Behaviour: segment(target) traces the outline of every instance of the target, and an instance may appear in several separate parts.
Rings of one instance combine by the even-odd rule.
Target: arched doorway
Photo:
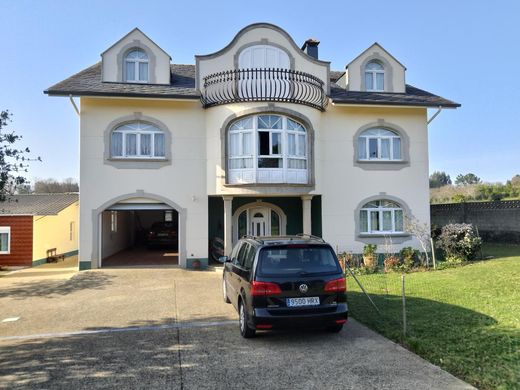
[[[233,216],[233,242],[235,242],[241,237],[245,235],[249,235],[261,237],[264,236],[280,236],[286,234],[286,228],[287,218],[282,209],[275,205],[263,202],[256,202],[247,204],[237,209]]]
[[[167,198],[158,195],[139,192],[119,196],[107,202],[93,212],[93,241],[92,264],[94,268],[112,264],[105,264],[107,258],[120,252],[121,263],[125,263],[124,253],[128,252],[128,264],[120,265],[142,265],[149,260],[150,266],[158,258],[157,264],[177,264],[182,267],[186,267],[186,210]],[[135,248],[143,253],[132,252]],[[133,264],[137,260],[137,264]]]

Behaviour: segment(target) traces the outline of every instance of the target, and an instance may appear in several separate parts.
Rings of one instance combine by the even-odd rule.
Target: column
[[[306,234],[311,234],[312,230],[311,207],[311,201],[313,197],[313,195],[304,195],[302,196],[301,197],[302,201],[303,229],[303,233]]]
[[[224,256],[230,256],[232,249],[232,202],[233,196],[223,196],[224,206]]]

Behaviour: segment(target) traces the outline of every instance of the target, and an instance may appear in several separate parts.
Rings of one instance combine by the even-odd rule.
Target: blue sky
[[[299,45],[312,36],[320,41],[320,58],[331,61],[332,70],[342,70],[347,63],[376,40],[407,67],[407,82],[463,104],[459,110],[444,110],[430,126],[430,172],[443,169],[454,178],[458,173],[473,172],[486,181],[505,181],[520,172],[520,122],[517,118],[520,100],[520,73],[515,68],[520,65],[520,40],[520,1],[386,1],[269,1],[254,2],[238,1],[106,1],[46,1],[0,0],[0,34],[3,52],[0,63],[0,109],[8,109],[15,115],[12,128],[24,136],[23,142],[44,162],[32,164],[29,177],[62,178],[79,176],[78,119],[67,98],[50,98],[41,93],[44,89],[98,61],[102,52],[134,27],[139,27],[172,56],[173,62],[194,64],[194,54],[207,54],[224,47],[242,27],[254,22],[271,22],[285,29]]]

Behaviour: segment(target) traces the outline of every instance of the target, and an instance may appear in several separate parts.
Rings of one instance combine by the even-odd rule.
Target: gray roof
[[[62,81],[47,89],[45,93],[52,96],[103,96],[157,98],[192,99],[200,99],[200,93],[195,88],[195,65],[170,64],[171,74],[171,82],[167,85],[140,84],[112,82],[103,82],[101,75],[101,62],[92,66]],[[434,107],[459,107],[460,105],[454,102],[407,84],[405,93],[363,92],[346,90],[334,83],[344,74],[344,71],[330,71],[331,86],[330,97],[334,103],[343,104],[392,105],[400,105]]]
[[[0,202],[0,215],[56,215],[62,210],[79,200],[79,194],[75,193],[65,193],[63,194],[41,194],[13,195],[9,196],[7,200],[3,202]]]

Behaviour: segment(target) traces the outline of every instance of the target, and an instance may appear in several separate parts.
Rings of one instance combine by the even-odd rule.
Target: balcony
[[[286,69],[260,68],[242,69],[225,71],[209,75],[204,78],[203,90],[201,96],[201,101],[204,108],[231,103],[252,102],[283,102],[300,104],[312,107],[324,112],[327,102],[327,97],[325,93],[323,81],[313,75],[298,71]]]

